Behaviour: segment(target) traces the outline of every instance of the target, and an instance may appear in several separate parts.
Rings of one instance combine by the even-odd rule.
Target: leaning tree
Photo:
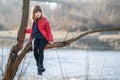
[[[23,0],[22,13],[21,25],[20,26],[18,32],[17,39],[17,43],[13,46],[12,47],[10,51],[7,63],[3,77],[3,80],[13,80],[15,76],[19,66],[21,62],[25,56],[30,50],[31,52],[32,47],[31,42],[28,42],[25,46],[24,48],[23,45],[25,38],[25,30],[24,30],[27,26],[28,20],[29,10],[29,6],[30,0]],[[69,45],[74,42],[87,35],[93,33],[107,31],[120,30],[120,28],[110,28],[108,29],[101,29],[92,31],[88,31],[84,33],[80,34],[76,37],[71,39],[59,42],[54,42],[54,44],[52,45],[49,44],[45,47],[50,49],[53,48],[57,47],[55,48],[64,47],[67,45]]]

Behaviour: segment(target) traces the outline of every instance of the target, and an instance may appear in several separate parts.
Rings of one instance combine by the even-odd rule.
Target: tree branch
[[[90,31],[85,32],[81,34],[74,38],[64,41],[59,42],[55,42],[53,45],[49,45],[49,44],[45,47],[49,49],[51,48],[60,47],[65,47],[65,46],[70,44],[74,42],[87,35],[98,32],[111,31],[115,31],[120,30],[120,28],[105,28],[107,29],[102,29]]]
[[[57,42],[56,42],[52,45],[48,44],[46,47],[46,49],[57,48],[64,47],[71,44],[72,43],[87,35],[98,32],[111,31],[115,31],[120,30],[120,28],[109,28],[105,29],[101,29],[92,31],[84,32],[84,33],[79,35],[76,37],[65,41]],[[27,43],[27,44],[24,49],[23,49],[16,62],[16,64],[19,64],[22,60],[27,53],[32,50],[32,43]],[[18,61],[19,63],[17,63]]]

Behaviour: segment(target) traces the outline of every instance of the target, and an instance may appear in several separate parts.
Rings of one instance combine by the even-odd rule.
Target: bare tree
[[[22,11],[23,9],[22,15],[21,24],[18,32],[17,41],[18,41],[17,44],[12,47],[10,52],[8,60],[7,65],[5,69],[5,74],[4,72],[3,80],[13,80],[14,77],[17,71],[18,67],[20,63],[19,58],[20,55],[18,55],[18,52],[22,49],[24,40],[25,38],[25,30],[24,30],[27,26],[28,18],[29,6],[29,2],[31,1],[27,0],[23,0],[23,4]]]
[[[3,80],[13,80],[16,73],[18,69],[19,65],[25,56],[29,51],[31,51],[32,46],[31,43],[32,42],[28,42],[23,49],[23,45],[25,37],[25,30],[24,30],[27,26],[28,18],[29,6],[30,0],[23,0],[23,5],[22,10],[23,10],[22,14],[22,18],[20,27],[18,31],[17,40],[17,44],[12,47],[10,52],[7,64],[5,70],[3,78]],[[110,28],[108,29],[103,29],[91,31],[86,32],[77,36],[77,37],[67,40],[59,42],[56,42],[52,45],[49,44],[45,47],[48,48],[49,48],[49,49],[57,47],[57,48],[62,47],[64,47],[71,44],[72,43],[89,34],[98,32],[109,31],[116,30],[120,30],[120,28]],[[19,56],[18,54],[19,52]]]

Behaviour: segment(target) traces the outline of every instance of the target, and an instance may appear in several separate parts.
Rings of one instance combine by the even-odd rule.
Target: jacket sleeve
[[[25,28],[25,32],[29,34],[30,34],[29,42],[30,41],[31,42],[33,38],[32,35],[32,29],[30,28]]]
[[[33,33],[32,32],[32,29],[30,28],[25,28],[25,32],[29,34]]]
[[[51,27],[50,26],[49,21],[46,21],[46,30],[48,38],[48,40],[53,42],[53,36],[51,31]]]

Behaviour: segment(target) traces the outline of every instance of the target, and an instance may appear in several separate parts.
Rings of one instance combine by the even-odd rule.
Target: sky
[[[47,4],[51,7],[49,8],[52,9],[52,10],[56,8],[57,7],[57,3],[53,2],[50,3],[48,2],[45,3]]]

